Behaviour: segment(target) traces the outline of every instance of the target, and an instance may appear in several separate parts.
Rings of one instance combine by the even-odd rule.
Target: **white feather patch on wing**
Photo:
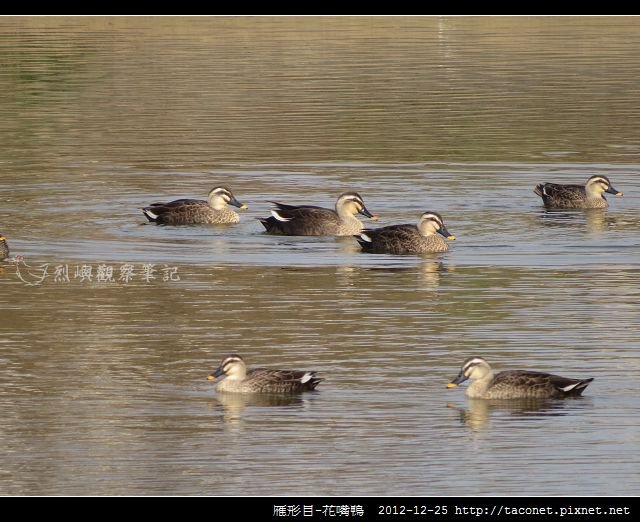
[[[361,239],[367,242],[371,243],[372,241],[371,237],[364,233],[361,233],[360,236]]]
[[[271,213],[276,220],[284,222],[287,222],[291,220],[291,218],[287,218],[283,216],[280,215],[277,211],[278,210],[271,210]]]
[[[577,387],[580,383],[579,382],[577,383],[571,384],[567,386],[563,387],[561,387],[561,390],[565,392],[569,392],[570,391]]]
[[[147,209],[143,209],[143,213],[153,219],[157,219],[158,217],[158,215],[154,213]]]
[[[309,381],[313,377],[312,373],[308,372],[306,372],[302,377],[300,381],[303,384]]]

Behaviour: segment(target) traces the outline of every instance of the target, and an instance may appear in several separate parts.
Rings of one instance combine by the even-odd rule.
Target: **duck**
[[[594,378],[580,379],[568,378],[543,372],[524,370],[513,370],[494,373],[488,362],[482,357],[474,356],[466,359],[457,377],[446,386],[452,389],[468,379],[472,381],[465,392],[468,397],[474,399],[553,399],[580,396]]]
[[[0,260],[3,260],[9,257],[9,247],[6,241],[6,238],[0,232]]]
[[[620,197],[624,194],[614,188],[608,178],[602,175],[594,175],[589,178],[585,185],[547,183],[539,184],[534,188],[534,193],[542,198],[545,207],[550,208],[561,208],[565,209],[574,208],[581,208],[585,209],[596,208],[608,208],[608,203],[604,195],[605,192]]]
[[[455,241],[455,236],[449,233],[445,226],[441,215],[437,212],[427,211],[422,214],[417,225],[407,224],[393,225],[375,229],[365,229],[355,236],[364,252],[399,254],[419,254],[447,252],[449,248],[448,244],[442,237]]]
[[[232,205],[243,210],[249,208],[236,199],[231,190],[223,186],[216,186],[209,192],[207,201],[194,199],[180,199],[165,203],[155,203],[141,209],[150,222],[166,225],[217,224],[234,224],[239,222],[240,216],[234,211],[228,208],[228,205]]]
[[[370,213],[366,207],[362,198],[357,192],[345,192],[338,197],[334,210],[317,206],[305,205],[297,206],[271,202],[275,206],[271,211],[272,216],[259,219],[268,233],[295,236],[347,236],[356,234],[364,228],[363,223],[356,217],[358,213],[376,221],[378,217]]]
[[[207,380],[214,380],[219,377],[224,376],[215,387],[217,392],[249,393],[265,393],[288,394],[314,390],[323,379],[316,376],[316,371],[282,370],[263,368],[248,369],[241,355],[234,354],[225,358],[216,371],[207,376]]]

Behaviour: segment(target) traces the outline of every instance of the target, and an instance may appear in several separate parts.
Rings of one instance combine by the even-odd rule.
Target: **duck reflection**
[[[490,426],[492,416],[507,416],[511,418],[529,418],[557,416],[566,416],[578,405],[584,405],[590,403],[586,398],[581,398],[559,400],[549,399],[467,399],[467,407],[460,407],[451,403],[446,406],[457,412],[460,422],[471,431],[476,432],[487,430]]]
[[[613,226],[616,222],[616,218],[607,214],[603,209],[588,209],[583,212],[586,220],[587,231],[591,233],[605,231]]]
[[[439,261],[422,260],[424,261],[417,266],[418,272],[418,279],[420,286],[426,289],[436,289],[440,284],[440,280],[442,273],[454,272],[454,267],[446,265]]]
[[[585,225],[589,233],[603,232],[615,225],[617,221],[615,217],[607,214],[606,209],[581,209],[573,210],[545,209],[540,212],[541,221],[544,226],[557,227],[563,227],[572,226],[575,228],[583,229]]]
[[[366,270],[385,273],[393,273],[409,275],[413,274],[417,275],[417,282],[419,287],[429,290],[437,289],[440,284],[442,275],[451,272],[455,271],[455,267],[436,260],[430,259],[425,255],[416,265],[406,266],[384,266],[367,268]]]
[[[230,393],[220,392],[216,393],[215,400],[221,405],[223,412],[222,417],[227,427],[233,431],[241,431],[244,426],[244,419],[246,416],[248,408],[257,407],[300,407],[306,405],[307,399],[300,395],[256,394]]]

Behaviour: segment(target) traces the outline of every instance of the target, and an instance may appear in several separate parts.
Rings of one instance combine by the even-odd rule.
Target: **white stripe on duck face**
[[[591,177],[587,182],[585,187],[589,193],[598,192],[606,192],[611,185],[611,183],[608,178],[604,176],[597,175]]]
[[[231,197],[231,193],[230,190],[224,187],[215,187],[210,191],[210,195],[216,194],[215,195]]]
[[[438,213],[432,212],[426,212],[421,216],[421,220],[430,220],[434,221],[438,223],[438,225],[442,226],[443,222],[442,218]]]
[[[229,190],[224,187],[215,187],[209,192],[208,199],[210,206],[216,210],[221,210],[225,208],[229,202],[233,199],[233,195]]]
[[[468,376],[476,366],[489,366],[486,360],[480,357],[473,357],[466,360],[464,364],[463,369],[463,373]]]
[[[339,208],[349,208],[349,205],[354,205],[355,209],[355,213],[360,212],[365,207],[364,202],[360,195],[356,193],[343,193],[338,199],[336,206]]]
[[[228,357],[222,362],[221,366],[225,374],[229,372],[233,367],[239,364],[243,365],[244,363],[243,359],[239,356],[233,355]]]
[[[586,184],[595,183],[602,183],[607,185],[607,187],[610,183],[610,182],[607,177],[598,175],[597,175],[590,177]]]
[[[444,226],[443,221],[441,217],[438,213],[432,212],[424,212],[418,222],[418,227],[422,235],[430,235],[435,233],[441,230]]]
[[[358,193],[353,192],[349,192],[347,193],[343,193],[343,194],[339,196],[339,200],[344,201],[352,201],[357,202],[363,205],[363,201],[361,197]]]

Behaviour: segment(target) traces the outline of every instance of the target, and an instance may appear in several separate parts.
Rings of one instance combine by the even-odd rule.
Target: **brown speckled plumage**
[[[354,215],[358,213],[373,219],[378,219],[371,214],[365,206],[361,196],[355,192],[347,192],[339,196],[334,210],[316,206],[305,205],[299,206],[289,205],[273,202],[274,206],[271,217],[259,219],[268,233],[297,236],[344,236],[356,234],[362,230],[363,225]]]
[[[215,187],[209,192],[208,201],[192,199],[180,199],[167,203],[155,203],[141,209],[148,220],[159,224],[170,225],[213,224],[231,224],[239,222],[240,216],[226,206],[232,205],[242,209],[247,207],[236,199],[227,187]]]
[[[9,255],[9,247],[4,236],[0,233],[0,260],[2,260],[8,257]]]
[[[515,370],[505,371],[495,374],[486,360],[480,357],[470,357],[464,361],[461,371],[448,387],[454,387],[468,379],[472,381],[466,391],[466,395],[471,398],[490,399],[549,399],[579,396],[593,379],[574,379],[537,371],[521,370]]]
[[[441,236],[451,239],[456,239],[447,230],[440,215],[435,212],[424,212],[417,225],[407,224],[387,226],[376,229],[365,229],[356,237],[364,252],[376,253],[405,254],[418,254],[439,253],[448,251],[449,246]]]
[[[549,208],[604,208],[608,207],[608,202],[604,196],[604,192],[620,196],[623,194],[614,188],[606,176],[596,175],[589,178],[585,185],[545,183],[537,185],[533,192],[541,197],[545,206]]]
[[[242,358],[237,355],[231,355],[224,360],[216,371],[208,376],[208,380],[214,380],[218,377],[225,376],[216,386],[216,391],[221,392],[244,393],[265,393],[288,394],[314,390],[322,379],[317,377],[315,371],[280,370],[265,368],[259,368],[248,370]]]

